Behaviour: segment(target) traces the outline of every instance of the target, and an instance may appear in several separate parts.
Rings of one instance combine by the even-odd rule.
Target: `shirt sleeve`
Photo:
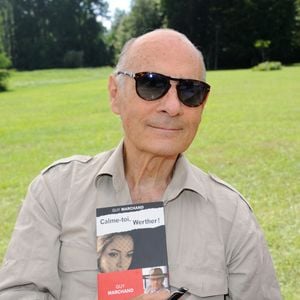
[[[50,300],[55,299],[59,299],[60,295],[61,285],[58,272],[58,260],[60,249],[60,243],[59,239],[60,231],[59,214],[51,193],[43,176],[41,175],[34,180],[29,189],[19,214],[15,227],[0,273],[0,300],[9,300],[16,299],[20,300],[31,299],[39,300],[46,299]]]
[[[229,295],[231,300],[251,300],[255,299],[266,300],[281,300],[280,289],[276,277],[271,257],[265,240],[262,232],[252,212],[247,205],[243,201],[239,201],[230,233],[227,248],[227,257],[226,257],[228,269]]]

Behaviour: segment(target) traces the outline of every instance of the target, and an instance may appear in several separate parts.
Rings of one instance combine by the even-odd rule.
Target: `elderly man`
[[[157,267],[152,269],[151,268],[149,275],[149,280],[150,284],[147,288],[145,292],[147,294],[154,294],[162,291],[166,289],[163,283],[165,278],[165,274],[163,272],[161,268]]]
[[[76,156],[59,161],[44,170],[31,184],[19,216],[0,274],[0,299],[56,299],[67,300],[96,298],[97,257],[96,252],[95,208],[152,201],[163,201],[165,209],[166,229],[171,291],[184,285],[188,290],[183,299],[277,300],[281,298],[272,263],[263,235],[249,206],[239,193],[222,181],[205,173],[187,161],[182,153],[190,146],[197,132],[210,88],[205,81],[205,70],[202,55],[184,35],[170,29],[163,29],[150,32],[131,41],[125,45],[115,72],[109,79],[109,91],[112,111],[121,117],[124,130],[124,139],[116,149],[94,156]],[[167,299],[168,295],[157,293],[153,299]]]

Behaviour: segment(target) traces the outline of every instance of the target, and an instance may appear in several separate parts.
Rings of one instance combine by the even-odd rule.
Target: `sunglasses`
[[[125,75],[135,79],[136,92],[138,96],[145,100],[150,101],[156,100],[161,98],[168,92],[171,87],[170,80],[179,82],[176,86],[177,94],[180,101],[185,105],[189,107],[198,107],[204,102],[207,97],[210,90],[210,85],[204,82],[198,80],[188,79],[183,79],[170,77],[162,74],[151,72],[143,72],[135,73],[124,71],[118,71],[116,75]]]

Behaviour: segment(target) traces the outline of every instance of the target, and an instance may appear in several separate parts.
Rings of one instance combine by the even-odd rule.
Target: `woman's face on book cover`
[[[134,250],[134,245],[132,237],[129,235],[116,235],[112,240],[106,247],[103,252],[100,258],[99,266],[102,273],[113,272],[125,270],[129,268],[131,263]]]

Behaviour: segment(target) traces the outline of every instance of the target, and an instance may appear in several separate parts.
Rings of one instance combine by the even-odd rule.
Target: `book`
[[[97,275],[98,291],[98,300],[121,300],[134,299],[138,296],[145,293],[154,293],[160,290],[169,288],[167,251],[165,227],[164,212],[163,202],[154,202],[152,203],[135,204],[102,208],[96,208],[97,261],[99,271]]]

